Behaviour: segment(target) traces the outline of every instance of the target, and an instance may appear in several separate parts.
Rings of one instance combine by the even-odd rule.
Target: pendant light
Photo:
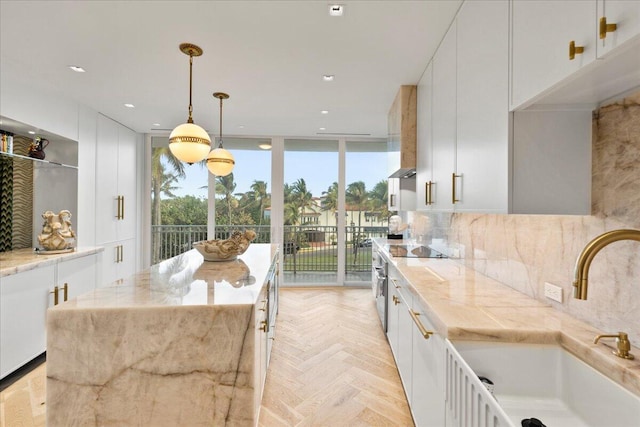
[[[220,134],[218,147],[210,152],[207,157],[207,167],[211,173],[217,176],[226,176],[233,170],[235,163],[234,157],[230,152],[223,148],[222,131],[222,121],[223,99],[228,99],[230,95],[220,92],[216,92],[212,95],[220,100]]]
[[[176,127],[171,133],[169,139],[169,147],[172,154],[181,161],[191,164],[201,161],[206,157],[210,149],[211,139],[205,130],[199,126],[193,123],[192,114],[192,68],[194,56],[201,56],[203,52],[201,48],[195,45],[188,43],[184,43],[179,45],[181,51],[189,56],[190,67],[189,90],[189,114],[187,122]]]

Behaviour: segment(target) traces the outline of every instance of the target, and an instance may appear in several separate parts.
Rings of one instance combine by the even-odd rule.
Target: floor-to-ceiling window
[[[338,283],[338,230],[337,226],[338,204],[338,180],[339,149],[337,140],[284,139],[284,185],[282,190],[284,194],[283,219],[283,268],[285,285],[334,285]]]
[[[345,212],[346,220],[345,227],[347,235],[345,261],[345,285],[357,285],[370,282],[372,239],[378,237],[386,236],[388,212],[387,207],[387,147],[385,141],[346,141],[345,168],[345,181],[343,185],[345,192]]]
[[[148,200],[150,231],[149,242],[150,262],[155,263],[191,249],[193,242],[205,239],[225,239],[234,230],[254,229],[257,233],[256,243],[272,242],[281,244],[283,285],[362,285],[370,282],[371,239],[385,235],[388,215],[386,208],[386,142],[380,140],[358,141],[338,139],[249,138],[225,137],[225,147],[235,156],[236,164],[232,174],[225,177],[211,176],[204,163],[189,165],[177,161],[170,155],[167,136],[148,136],[150,143],[150,196]]]
[[[236,164],[232,173],[224,177],[212,177],[204,162],[190,165],[177,161],[168,150],[168,137],[151,137],[151,257],[151,265],[192,248],[193,242],[210,238],[227,238],[232,231],[250,228],[257,232],[256,242],[270,242],[271,178],[271,164],[270,139],[258,138],[225,138],[225,148],[233,154]],[[210,184],[216,188],[210,190]],[[207,226],[215,223],[215,227]]]

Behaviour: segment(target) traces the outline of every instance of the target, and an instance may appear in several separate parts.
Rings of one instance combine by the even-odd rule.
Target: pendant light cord
[[[190,68],[189,95],[189,115],[187,123],[193,123],[192,114],[192,75],[193,55],[191,54],[189,55],[190,59]]]
[[[222,117],[223,103],[223,99],[221,96],[220,101],[220,122],[219,127],[220,131],[219,144],[218,148],[223,148],[222,133]]]

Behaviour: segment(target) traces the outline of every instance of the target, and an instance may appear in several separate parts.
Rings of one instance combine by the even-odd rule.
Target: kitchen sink
[[[448,342],[447,369],[453,363],[458,371],[446,375],[456,384],[452,393],[448,393],[449,401],[458,394],[463,403],[446,404],[457,410],[465,405],[472,406],[471,392],[456,390],[469,382],[468,390],[482,390],[478,399],[489,405],[498,405],[494,412],[497,418],[507,415],[501,424],[520,426],[523,419],[536,418],[548,427],[558,426],[567,427],[597,426],[636,427],[640,426],[640,397],[633,394],[557,345],[481,342]],[[461,425],[478,425],[470,419],[477,410],[472,408],[469,415],[457,415],[462,421]],[[493,384],[493,397],[488,391],[485,384],[479,381],[478,377],[488,378]],[[464,372],[472,374],[460,381]],[[459,425],[454,423],[446,425]]]

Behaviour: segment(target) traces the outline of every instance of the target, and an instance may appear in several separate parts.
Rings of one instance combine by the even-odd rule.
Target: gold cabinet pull
[[[125,200],[124,196],[120,196],[121,198],[121,208],[120,219],[123,220],[124,220],[125,216]]]
[[[617,24],[615,23],[607,23],[606,17],[602,17],[600,20],[599,25],[599,38],[601,39],[605,39],[608,32],[615,32],[617,29]]]
[[[395,200],[395,194],[391,194],[390,197],[390,206],[393,207],[396,205]]]
[[[434,331],[428,331],[421,322],[418,318],[420,314],[411,309],[408,309],[409,313],[414,322],[418,328],[420,332],[425,339],[429,339],[430,335],[432,335]]]
[[[432,181],[428,181],[425,185],[425,205],[429,205],[433,204],[432,197],[432,187],[434,183]]]
[[[398,289],[402,286],[398,285],[397,280],[393,278],[390,278],[390,279],[393,283],[395,288]]]
[[[398,305],[400,303],[400,299],[395,295],[393,295],[392,298],[394,305]]]
[[[264,304],[263,305],[259,310],[260,311],[266,311],[267,304],[267,300],[265,299],[260,301]]]
[[[120,257],[119,262],[123,262],[123,245],[120,245]]]
[[[65,283],[63,287],[63,301],[65,301],[65,303],[68,299],[68,283]]]
[[[571,40],[569,44],[569,59],[572,60],[574,59],[576,54],[581,54],[585,51],[583,46],[577,46],[575,45],[575,41]]]
[[[262,320],[261,323],[261,325],[259,329],[263,332],[267,333],[267,324],[268,324],[266,320]]]
[[[119,195],[116,197],[117,201],[117,206],[116,219],[120,220],[121,219],[120,215],[121,209],[121,199]]]
[[[456,202],[460,202],[460,199],[457,199],[456,192],[456,178],[461,178],[462,176],[462,174],[459,175],[454,172],[453,174],[452,172],[452,204],[455,204]]]
[[[54,306],[57,305],[58,305],[59,299],[59,290],[58,286],[54,286],[54,290],[49,292],[49,293],[54,295]]]

